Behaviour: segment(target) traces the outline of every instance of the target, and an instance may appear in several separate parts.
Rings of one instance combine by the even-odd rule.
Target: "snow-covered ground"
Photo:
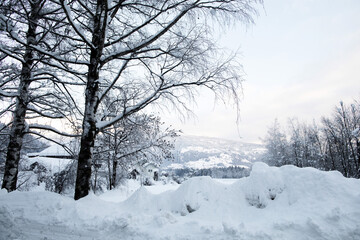
[[[339,172],[323,172],[310,168],[301,169],[291,166],[285,166],[280,168],[270,167],[262,163],[255,163],[249,177],[237,180],[217,180],[206,177],[193,178],[179,185],[175,184],[140,187],[133,182],[116,190],[107,192],[99,196],[92,194],[85,198],[75,201],[68,197],[48,192],[17,192],[7,193],[3,189],[0,193],[0,239],[102,239],[251,239],[360,239],[360,180],[344,178]]]

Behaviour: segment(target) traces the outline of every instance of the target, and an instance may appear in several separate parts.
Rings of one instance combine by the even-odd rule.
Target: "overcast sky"
[[[247,142],[259,142],[259,137],[264,137],[268,128],[276,118],[285,125],[288,118],[295,117],[307,121],[318,120],[323,116],[330,115],[334,107],[341,99],[346,103],[350,103],[355,99],[360,99],[360,0],[265,0],[264,9],[259,9],[260,14],[256,19],[256,24],[247,28],[242,25],[231,28],[224,37],[220,40],[223,46],[235,50],[239,48],[242,54],[241,59],[246,75],[243,87],[244,97],[241,106],[241,119],[237,128],[236,119],[236,111],[231,106],[225,107],[219,103],[214,106],[213,100],[206,95],[198,98],[198,103],[194,110],[197,114],[197,118],[181,122],[176,115],[167,114],[163,118],[167,123],[183,130],[185,134],[207,136],[241,140]]]

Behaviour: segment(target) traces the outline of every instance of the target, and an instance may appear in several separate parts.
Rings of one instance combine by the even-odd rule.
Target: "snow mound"
[[[264,208],[268,205],[270,201],[275,200],[278,195],[282,193],[285,187],[283,179],[279,168],[272,167],[268,167],[265,163],[258,163],[253,166],[252,171],[250,177],[246,179],[243,188],[244,194],[247,202],[252,206],[259,208]]]
[[[130,179],[126,181],[126,184],[122,185],[117,188],[110,191],[108,191],[99,196],[100,199],[110,202],[114,202],[116,203],[121,202],[125,200],[131,196],[136,190],[140,188],[140,182],[132,179]]]
[[[152,239],[290,239],[360,239],[360,180],[344,178],[339,172],[324,172],[310,168],[301,169],[293,166],[285,166],[280,168],[270,167],[263,163],[255,163],[249,177],[238,180],[231,184],[224,184],[209,177],[192,178],[182,184],[176,189],[160,193],[148,187],[141,187],[123,202],[112,199],[121,196],[121,189],[108,192],[99,197],[93,194],[78,201],[49,192],[14,192],[10,193],[0,192],[0,239]],[[128,194],[124,189],[124,196]]]

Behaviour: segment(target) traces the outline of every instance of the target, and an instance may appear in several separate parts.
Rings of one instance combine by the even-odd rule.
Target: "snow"
[[[218,149],[212,149],[199,146],[187,146],[189,147],[185,147],[180,150],[181,153],[183,153],[191,151],[195,151],[209,153],[218,153],[222,152]]]
[[[37,162],[44,166],[47,170],[53,173],[59,172],[65,169],[65,167],[73,161],[73,159],[68,159],[71,155],[62,147],[56,144],[50,146],[42,151],[38,153],[30,153],[28,154],[29,158],[26,158],[26,162],[29,166],[33,163]]]
[[[141,186],[140,182],[135,180],[129,180],[128,179],[127,184],[121,186],[114,190],[110,191],[108,191],[99,196],[100,199],[110,202],[114,202],[117,203],[124,201],[129,198],[132,194],[138,190]],[[165,185],[160,182],[155,182],[158,184],[151,186],[144,186],[147,190],[148,191],[153,194],[159,194],[167,191],[176,190],[180,185],[174,182]]]
[[[126,184],[119,187],[118,188],[111,191],[108,191],[99,196],[100,199],[110,202],[114,202],[116,203],[121,202],[125,200],[130,197],[133,193],[141,187],[140,184],[140,182],[135,180],[128,180]]]
[[[223,139],[194,136],[182,135],[175,141],[175,159],[171,162],[166,162],[162,165],[163,169],[172,169],[191,168],[195,169],[212,168],[225,168],[233,166],[248,168],[250,168],[253,162],[260,158],[264,152],[262,145]]]
[[[50,192],[12,192],[0,191],[0,239],[172,239],[322,239],[360,239],[360,180],[344,178],[339,172],[324,172],[311,168],[302,169],[292,166],[270,167],[263,163],[254,163],[250,177],[234,180],[218,180],[207,177],[199,177],[190,179],[181,184],[158,185],[147,187],[142,186],[131,180],[126,185],[98,196],[92,194],[78,201]]]
[[[49,171],[52,173],[56,173],[61,171],[65,169],[67,165],[68,165],[75,160],[69,159],[54,158],[40,157],[36,157],[34,158],[29,158],[29,165],[33,163],[37,162],[42,165]]]
[[[360,135],[360,129],[359,128],[355,128],[357,129],[353,130],[351,135],[356,138],[357,137],[359,137]]]
[[[180,169],[184,168],[184,165],[182,164],[177,163],[173,163],[169,165],[168,168],[173,169]]]
[[[209,156],[205,158],[201,158],[195,161],[189,161],[182,164],[177,163],[173,163],[168,166],[168,168],[173,169],[189,168],[196,169],[203,169],[221,167],[228,167],[235,166],[245,168],[249,168],[248,166],[244,165],[234,164],[233,161],[233,157],[228,154],[222,153],[217,156]],[[241,162],[249,164],[251,164],[251,162],[245,159],[242,159]]]
[[[231,156],[227,154],[222,153],[218,156],[211,156],[207,158],[204,159],[200,159],[196,161],[190,161],[184,164],[187,167],[195,169],[202,169],[216,167],[220,167],[218,166],[224,167],[228,167],[233,166],[232,162],[233,160]]]
[[[43,157],[50,156],[64,156],[68,157],[72,156],[61,146],[56,144],[54,145],[52,145],[42,151],[38,153],[29,153],[28,156],[39,156]]]

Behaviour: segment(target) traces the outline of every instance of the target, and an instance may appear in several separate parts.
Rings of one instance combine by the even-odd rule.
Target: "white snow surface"
[[[287,239],[360,239],[360,180],[344,178],[339,172],[324,172],[311,168],[302,169],[292,166],[270,167],[263,163],[255,163],[249,177],[233,181],[220,181],[207,177],[192,178],[179,185],[174,184],[145,187],[135,186],[133,182],[126,188],[120,188],[97,196],[93,194],[77,201],[51,192],[14,192],[8,193],[4,190],[0,190],[0,239],[102,239],[247,239]],[[139,188],[134,193],[131,189]]]
[[[206,147],[196,146],[187,146],[189,147],[185,147],[180,150],[181,153],[183,153],[191,151],[195,151],[209,153],[221,153],[221,150],[217,149],[205,148]]]
[[[42,157],[51,156],[71,156],[64,148],[56,144],[52,145],[42,151],[38,153],[29,153],[28,156],[38,156]]]
[[[60,172],[61,171],[65,169],[65,167],[73,161],[72,159],[51,158],[46,157],[33,157],[35,158],[30,158],[27,160],[29,163],[30,164],[37,162],[41,164],[46,167],[46,169],[52,173]]]
[[[220,156],[210,156],[206,158],[199,159],[196,161],[190,161],[183,164],[179,164],[175,163],[169,165],[169,168],[175,169],[180,168],[184,168],[184,167],[196,169],[202,169],[218,167],[228,167],[233,166],[233,160],[231,156],[227,154],[222,153],[218,155]],[[249,168],[248,166],[242,165],[237,165],[237,166],[245,168]],[[247,160],[242,160],[242,162],[247,163],[251,163]]]

